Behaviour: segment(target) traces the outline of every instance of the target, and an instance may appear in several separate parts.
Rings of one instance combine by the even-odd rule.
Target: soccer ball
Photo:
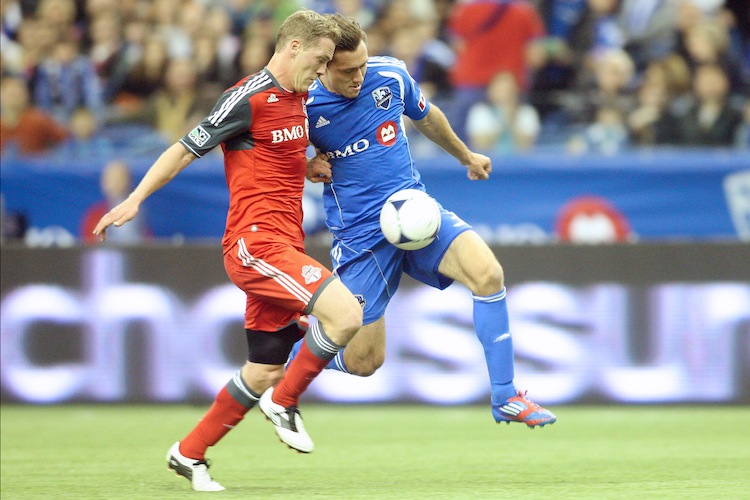
[[[440,228],[441,222],[441,211],[437,202],[426,193],[415,189],[405,189],[395,193],[388,198],[381,209],[380,216],[380,227],[385,237],[390,243],[403,250],[416,250],[426,247],[434,240]]]

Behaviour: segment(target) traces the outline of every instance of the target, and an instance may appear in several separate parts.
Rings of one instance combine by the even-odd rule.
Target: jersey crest
[[[388,110],[391,104],[393,96],[391,89],[388,87],[380,87],[373,91],[372,90],[372,95],[375,102],[376,107],[384,110]]]

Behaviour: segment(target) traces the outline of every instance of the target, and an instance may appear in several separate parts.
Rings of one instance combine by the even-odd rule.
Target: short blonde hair
[[[293,39],[299,39],[303,46],[313,44],[321,38],[327,38],[332,40],[334,44],[338,44],[341,38],[341,31],[339,27],[330,16],[323,15],[308,9],[302,9],[293,13],[283,22],[278,31],[275,49],[277,52],[281,51],[288,42]]]

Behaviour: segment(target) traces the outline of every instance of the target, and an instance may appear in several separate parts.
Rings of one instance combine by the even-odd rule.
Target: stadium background
[[[589,123],[563,123],[554,112],[543,116],[541,130],[529,150],[490,149],[495,170],[489,183],[470,183],[455,162],[412,135],[418,164],[430,192],[485,235],[506,269],[512,325],[516,341],[518,382],[541,403],[750,403],[750,159],[742,125],[732,146],[692,149],[682,145],[640,147],[623,143],[580,151]],[[227,282],[218,253],[227,202],[220,156],[200,160],[147,202],[143,213],[152,232],[147,240],[96,247],[81,244],[79,230],[85,211],[102,197],[98,178],[110,160],[125,160],[137,179],[171,138],[143,113],[122,121],[113,117],[139,103],[124,99],[89,109],[101,120],[94,137],[72,139],[45,151],[28,155],[4,146],[1,173],[3,205],[0,360],[3,402],[44,403],[91,402],[208,402],[241,363],[245,348],[241,334],[242,295]],[[487,401],[482,352],[472,333],[469,293],[457,286],[440,293],[406,280],[388,312],[390,342],[386,366],[369,380],[325,372],[305,396],[311,400],[343,402],[416,402],[454,405]],[[270,11],[263,2],[185,2],[174,2],[189,12],[197,5],[246,7],[232,17],[243,37],[265,33],[295,2]],[[66,11],[64,5],[75,5],[72,25],[81,33],[80,55],[87,56],[86,34],[91,21],[85,5],[109,5],[105,2],[21,1],[20,15],[33,18],[34,8]],[[321,221],[315,185],[307,192],[306,219],[310,251],[327,263],[327,238]],[[13,73],[12,1],[3,13],[3,76]],[[393,2],[390,10],[365,2],[362,8],[373,14],[373,26],[409,2]],[[553,32],[549,6],[583,4],[574,2],[533,2]],[[745,103],[746,81],[741,76],[734,96],[740,109]],[[731,34],[746,48],[745,18]],[[747,55],[735,61],[739,75],[747,75]],[[175,36],[170,57],[179,58],[181,37]],[[121,10],[150,2],[119,2]],[[431,2],[411,2],[428,13]],[[314,2],[313,8],[330,9],[328,2]],[[217,95],[216,87],[205,84],[206,94]],[[171,31],[180,34],[178,16]]]

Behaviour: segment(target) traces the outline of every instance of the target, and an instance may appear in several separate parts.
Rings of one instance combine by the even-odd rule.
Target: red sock
[[[208,447],[214,445],[227,433],[242,420],[249,409],[242,405],[231,396],[225,386],[217,395],[214,402],[196,426],[180,443],[180,452],[186,457],[201,460],[205,459],[205,453]]]
[[[274,390],[272,400],[276,403],[285,407],[293,406],[297,406],[299,402],[299,398],[316,376],[323,370],[330,360],[322,359],[311,352],[304,341],[293,363],[290,364],[282,379]]]

